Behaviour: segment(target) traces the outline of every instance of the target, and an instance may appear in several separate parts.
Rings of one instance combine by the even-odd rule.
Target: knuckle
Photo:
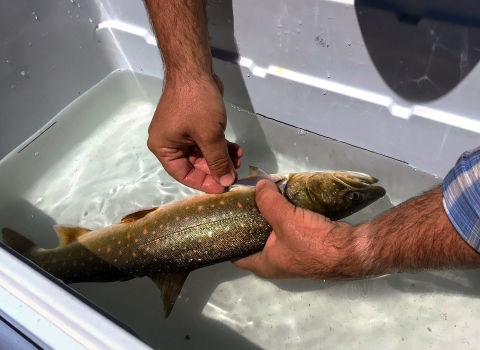
[[[268,279],[269,277],[269,276],[265,271],[261,269],[257,269],[254,273],[259,277],[263,279]]]
[[[265,263],[261,264],[257,264],[254,269],[251,270],[259,277],[265,279],[267,279],[271,277],[271,273],[269,273],[268,269],[265,265]]]
[[[150,152],[154,154],[164,167],[166,167],[165,160],[169,155],[169,153],[167,149],[159,144],[158,141],[152,138],[148,138],[146,143],[148,148]]]
[[[209,167],[211,171],[222,171],[220,170],[228,169],[230,164],[230,159],[229,157],[225,155],[220,155],[222,156],[217,156],[217,157],[208,161],[207,162]]]
[[[265,209],[263,208],[267,209],[271,206],[268,205],[269,202],[268,197],[268,191],[267,193],[264,189],[260,188],[256,193],[256,203],[260,210]]]
[[[285,200],[286,201],[282,201],[282,202],[279,206],[279,211],[284,215],[290,215],[290,214],[293,210],[293,214],[295,214],[296,210],[297,207],[293,206],[289,202]]]
[[[262,198],[262,199],[269,196],[272,192],[272,188],[271,185],[268,180],[260,180],[258,183],[256,188],[257,188],[256,194],[258,199]]]
[[[155,140],[151,137],[149,136],[147,140],[147,146],[150,151],[154,153],[157,148],[157,146]]]
[[[257,192],[256,196],[255,201],[258,208],[260,212],[264,215],[265,215],[265,212],[268,211],[269,208],[268,201],[265,200],[264,196],[261,195],[263,194],[258,194]]]
[[[226,142],[224,134],[225,129],[222,124],[216,123],[214,125],[210,126],[202,132],[200,136],[203,142],[207,144],[212,143]]]

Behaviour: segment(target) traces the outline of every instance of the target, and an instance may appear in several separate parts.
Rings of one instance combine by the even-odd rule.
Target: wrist
[[[205,62],[200,63],[198,62],[193,62],[191,63],[185,62],[181,65],[171,65],[165,64],[165,79],[166,83],[175,82],[185,82],[195,80],[200,80],[208,78],[212,79],[213,73],[212,63],[211,58]]]
[[[210,72],[204,72],[195,76],[190,75],[185,72],[176,72],[166,76],[163,94],[175,94],[177,99],[180,98],[184,98],[191,100],[196,95],[200,94],[200,96],[212,93],[215,89],[221,99],[223,95],[223,84],[221,80]]]
[[[354,258],[357,262],[359,276],[366,277],[372,277],[382,275],[385,273],[375,254],[373,241],[371,233],[371,222],[365,222],[353,227],[352,235],[354,251]]]
[[[334,228],[329,232],[323,246],[328,249],[329,260],[331,265],[325,267],[320,265],[320,276],[326,276],[321,278],[332,280],[352,280],[365,278],[368,274],[370,268],[368,263],[371,259],[369,257],[369,246],[365,227],[361,226],[353,226],[344,222],[333,222]],[[326,275],[323,274],[328,271]]]
[[[211,70],[204,70],[202,71],[198,70],[193,73],[187,69],[180,69],[172,68],[165,72],[165,84],[173,87],[184,86],[191,86],[208,83],[212,83],[214,82]]]

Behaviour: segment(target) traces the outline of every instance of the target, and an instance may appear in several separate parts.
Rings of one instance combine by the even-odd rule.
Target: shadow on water
[[[234,35],[234,22],[232,0],[216,1],[208,1],[207,12],[209,22],[208,26],[212,50],[212,55],[214,58],[214,67],[215,71],[221,78],[225,86],[225,94],[224,98],[227,103],[231,103],[246,110],[254,112],[254,109],[242,75],[241,68],[238,63],[240,57]],[[278,165],[274,155],[269,146],[262,128],[256,118],[249,118],[248,122],[241,118],[232,116],[234,109],[229,114],[228,122],[235,135],[236,141],[244,148],[245,154],[242,168],[249,164],[261,165],[261,163],[268,163],[268,171],[273,173],[278,171]]]
[[[54,232],[53,227],[55,220],[22,198],[14,196],[4,191],[0,190],[1,192],[0,196],[1,200],[0,205],[0,228],[9,227],[31,239],[39,246],[43,248],[52,248],[58,246],[58,239]],[[141,339],[136,332],[124,323],[108,314],[102,309],[83,296],[79,294],[74,290],[30,261],[19,254],[9,247],[4,245],[2,236],[0,234],[0,249],[4,249],[21,260],[51,281],[113,322],[131,334]]]
[[[457,295],[469,296],[476,298],[480,298],[480,269],[473,270],[454,270],[432,271],[421,272],[414,274],[399,274],[386,277],[387,283],[393,288],[399,291],[404,292],[420,294],[434,293],[438,294]]]
[[[10,194],[0,189],[0,228],[7,227],[12,229],[26,236],[40,246],[46,248],[53,248],[58,246],[58,239],[53,229],[53,225],[56,223],[54,219],[24,199]]]
[[[458,296],[462,296],[476,298],[480,298],[480,270],[443,270],[441,271],[427,271],[415,273],[404,273],[388,275],[375,278],[344,282],[329,282],[310,280],[287,280],[271,281],[275,286],[282,290],[290,292],[297,293],[326,290],[326,289],[343,287],[346,289],[351,284],[353,289],[358,287],[366,289],[377,289],[379,280],[384,286],[403,293],[412,294],[432,294]],[[395,298],[393,295],[389,298]]]
[[[222,323],[206,317],[201,313],[219,284],[247,276],[248,272],[236,268],[229,262],[193,271],[189,276],[171,314],[168,319],[164,319],[162,299],[159,291],[148,277],[124,282],[106,283],[102,285],[89,283],[72,285],[76,290],[94,302],[99,304],[109,313],[121,320],[128,320],[128,324],[137,331],[144,340],[156,348],[191,348],[200,349],[224,348],[226,344],[231,344],[230,349],[258,349],[258,347],[240,334]]]
[[[391,89],[404,99],[413,102],[427,102],[440,98],[455,88],[474,68],[480,58],[480,13],[477,0],[445,1],[427,0],[423,1],[411,0],[355,0],[355,7],[358,21],[366,47],[373,62],[381,76]]]

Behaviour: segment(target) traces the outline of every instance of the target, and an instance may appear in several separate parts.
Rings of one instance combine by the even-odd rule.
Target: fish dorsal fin
[[[91,230],[83,227],[75,226],[65,226],[55,225],[54,228],[59,238],[60,243],[59,246],[63,246],[73,242],[75,241],[81,236],[89,232],[91,232]]]
[[[248,177],[263,175],[267,175],[264,171],[255,166],[251,165],[249,165],[249,168],[247,176]]]
[[[133,213],[131,213],[125,216],[121,219],[120,223],[128,223],[133,222],[142,218],[151,212],[155,211],[158,208],[156,207],[153,208],[145,209],[137,211]]]
[[[168,317],[173,308],[178,296],[180,293],[187,277],[188,277],[189,271],[180,271],[182,272],[177,272],[166,275],[157,275],[151,276],[152,280],[160,290],[163,302],[165,317],[166,318]]]

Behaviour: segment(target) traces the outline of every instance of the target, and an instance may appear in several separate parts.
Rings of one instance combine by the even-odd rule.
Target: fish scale
[[[181,270],[191,270],[236,257],[261,250],[271,231],[271,227],[258,210],[254,200],[254,187],[238,187],[220,196],[202,195],[186,208],[184,201],[176,202],[165,208],[159,208],[133,223],[113,225],[103,239],[98,239],[92,234],[82,236],[78,240],[82,245],[108,263],[128,275],[159,273],[169,273]],[[202,211],[202,218],[197,214]],[[121,226],[128,225],[126,229]]]
[[[334,219],[340,219],[367,206],[384,195],[385,191],[382,187],[372,185],[378,181],[369,175],[353,172],[311,172],[286,175],[267,175],[251,166],[248,178],[240,180],[226,193],[215,195],[198,195],[155,208],[138,211],[123,218],[122,222],[94,231],[79,227],[54,226],[61,242],[59,247],[47,250],[37,247],[33,242],[12,230],[7,228],[2,229],[4,242],[51,274],[67,283],[123,281],[138,277],[149,276],[161,291],[166,318],[171,310],[190,271],[261,251],[272,229],[255,204],[255,183],[264,178],[276,182],[281,193],[294,205],[314,211]]]

